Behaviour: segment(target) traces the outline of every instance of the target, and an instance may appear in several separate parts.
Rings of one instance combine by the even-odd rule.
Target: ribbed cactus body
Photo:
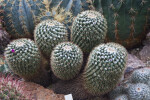
[[[132,83],[143,83],[147,84],[148,82],[149,79],[150,81],[150,69],[148,68],[144,68],[136,70],[132,73],[131,78]]]
[[[36,22],[36,17],[39,13],[40,14],[42,6],[41,0],[2,0],[0,1],[1,3],[1,10],[2,10],[5,12],[1,15],[3,16],[3,20],[4,20],[7,32],[12,36],[10,37],[16,38],[25,37],[23,38],[27,37],[31,37],[33,36],[33,32]]]
[[[148,24],[149,24],[148,19],[150,16],[150,9],[149,11],[150,5],[150,1],[148,0],[110,0],[95,0],[95,5],[98,11],[102,11],[104,15],[104,16],[107,20],[108,26],[108,31],[106,41],[111,41],[120,43],[128,48],[130,48],[137,45],[141,43],[141,42],[144,38],[147,32]]]
[[[33,41],[29,39],[27,39],[23,38],[25,39],[20,39],[12,41],[7,47],[5,50],[5,56],[8,63],[13,72],[14,72],[19,75],[25,77],[31,77],[35,75],[35,73],[36,75],[39,69],[40,69],[41,63],[41,57],[37,47]]]
[[[109,43],[107,44],[103,44],[99,45],[95,48],[94,48],[90,54],[88,61],[83,74],[83,78],[84,82],[83,83],[84,87],[87,91],[88,92],[94,95],[99,95],[104,94],[112,90],[117,84],[120,81],[120,77],[121,79],[123,73],[126,66],[127,53],[124,47],[118,44],[113,43]]]
[[[85,11],[78,15],[75,19],[72,26],[71,33],[72,31],[71,36],[71,41],[79,46],[83,51],[83,52],[88,53],[97,45],[104,42],[105,36],[106,36],[107,28],[107,23],[103,15],[98,12],[94,11],[87,10],[89,11]]]
[[[79,47],[76,45],[70,42],[63,42],[65,43],[61,43],[56,46],[53,51],[51,57],[51,67],[54,74],[59,78],[63,80],[69,80],[73,78],[78,74],[79,74],[82,64],[83,60],[83,54]]]
[[[61,23],[54,20],[46,20],[44,21],[43,21],[36,26],[34,33],[35,40],[37,45],[38,45],[38,47],[42,53],[45,57],[49,58],[54,47],[58,44],[62,42],[64,42],[68,40],[68,36],[67,38],[68,35],[66,27],[62,24]]]
[[[9,42],[10,42],[10,37],[6,31],[2,28],[1,23],[0,21],[0,54],[3,54],[4,52],[4,50]]]
[[[129,100],[149,100],[150,98],[150,87],[147,85],[142,83],[138,83],[134,85],[133,85],[130,87],[128,92]]]

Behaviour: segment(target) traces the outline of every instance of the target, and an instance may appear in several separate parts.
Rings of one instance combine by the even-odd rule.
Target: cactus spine
[[[79,46],[83,51],[83,52],[88,53],[97,45],[104,42],[105,36],[106,36],[107,28],[107,23],[103,15],[95,11],[87,10],[89,11],[80,12],[82,13],[78,15],[75,19],[73,23],[71,31],[72,31],[71,36],[71,41]]]
[[[82,64],[83,60],[83,54],[79,47],[76,45],[70,42],[63,42],[65,43],[61,43],[56,46],[53,51],[51,57],[51,67],[54,74],[59,78],[63,80],[69,80],[73,78],[78,74],[79,74]]]
[[[90,54],[88,61],[83,74],[83,78],[84,82],[83,83],[84,87],[87,91],[93,95],[99,95],[104,94],[112,90],[116,85],[119,81],[122,76],[123,73],[126,66],[127,53],[124,47],[118,44],[112,43],[106,43],[108,44],[103,44],[99,45],[93,49],[91,53]]]

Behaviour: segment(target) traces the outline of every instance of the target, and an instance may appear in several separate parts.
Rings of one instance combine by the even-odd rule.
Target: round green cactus
[[[138,83],[134,85],[132,85],[129,89],[128,94],[129,100],[149,100],[150,98],[150,89],[148,85],[142,83]]]
[[[4,54],[7,62],[11,70],[16,74],[20,76],[26,80],[28,81],[32,81],[36,83],[42,84],[44,85],[49,83],[46,83],[47,79],[46,71],[45,73],[44,71],[41,67],[42,62],[41,60],[41,56],[37,46],[34,42],[35,41],[29,40],[31,39],[21,38],[23,39],[18,39],[13,41],[9,44],[8,45],[6,49],[5,48],[5,52]],[[41,77],[45,77],[44,79]],[[45,83],[43,83],[44,81]]]
[[[42,53],[45,57],[49,58],[54,47],[58,44],[62,42],[64,42],[68,40],[67,36],[68,36],[67,30],[65,26],[62,24],[54,20],[46,20],[44,21],[43,21],[36,26],[34,33],[35,41]]]
[[[63,80],[69,80],[75,77],[80,71],[82,65],[83,59],[83,54],[79,47],[76,45],[70,42],[64,42],[59,44],[54,48],[54,49],[51,56],[51,67],[54,74],[59,78]]]
[[[122,94],[118,96],[113,100],[129,100],[127,95],[126,94]]]
[[[94,95],[100,95],[106,93],[110,91],[116,86],[123,74],[124,70],[126,66],[127,56],[127,52],[124,47],[119,45],[120,44],[111,43],[107,43],[109,44],[101,44],[94,48],[90,54],[87,64],[84,70],[83,77],[84,82],[83,83],[84,86],[87,91],[88,92]]]
[[[107,24],[106,20],[102,14],[98,12],[90,10],[86,11],[80,13],[82,14],[78,14],[78,15],[75,19],[72,26],[71,33],[72,31],[71,36],[71,41],[79,46],[83,51],[83,52],[88,53],[97,45],[104,42],[105,37],[107,32]]]
[[[136,70],[132,73],[131,78],[132,83],[147,83],[148,81],[149,79],[150,81],[150,69],[146,68],[144,68]]]

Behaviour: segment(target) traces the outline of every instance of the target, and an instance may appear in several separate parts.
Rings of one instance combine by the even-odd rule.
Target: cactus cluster
[[[150,89],[149,85],[150,79],[149,80],[150,73],[150,69],[148,68],[141,68],[143,69],[138,69],[133,72],[131,76],[128,80],[127,82],[123,83],[115,89],[109,93],[110,99],[111,100],[117,100],[114,98],[120,98],[120,95],[126,95],[127,97],[128,98],[124,100],[149,100],[150,98]]]
[[[126,66],[127,52],[125,49],[125,48],[118,44],[110,43],[106,43],[108,44],[102,44],[93,49],[93,50],[90,54],[87,64],[84,70],[83,77],[84,83],[83,83],[86,90],[90,93],[94,95],[99,95],[104,94],[108,92],[116,86],[116,85],[119,81],[121,77]]]
[[[73,78],[77,75],[78,75],[81,69],[83,60],[83,54],[79,47],[76,45],[70,42],[65,42],[63,43],[62,43],[56,46],[53,51],[51,57],[51,66],[52,70],[56,76],[63,80],[69,80]]]
[[[112,90],[120,80],[123,74],[124,70],[126,66],[127,52],[125,48],[119,44],[113,43],[102,44],[105,39],[107,31],[107,23],[108,23],[102,14],[93,10],[89,10],[79,13],[83,10],[92,8],[90,0],[1,0],[0,2],[2,7],[1,9],[5,11],[5,13],[0,14],[2,16],[5,23],[6,29],[8,31],[12,38],[28,37],[32,37],[34,32],[34,41],[26,38],[17,39],[12,41],[7,47],[4,54],[7,62],[11,70],[16,74],[23,78],[27,81],[32,81],[40,84],[45,86],[49,85],[51,76],[45,70],[43,66],[44,65],[42,59],[43,55],[46,59],[49,59],[49,65],[54,75],[60,79],[64,80],[70,80],[78,76],[78,75],[82,77],[79,81],[84,82],[81,83],[83,87],[83,91],[85,90],[89,96],[98,96],[106,93]],[[90,54],[86,63],[85,69],[82,65],[83,61],[83,52],[86,54]],[[72,20],[72,16],[77,16],[74,20],[71,29],[71,39],[68,35],[69,31],[67,30],[68,26],[71,26]],[[126,95],[121,95],[117,98],[123,98],[126,100]],[[127,86],[124,90],[125,91],[129,90]],[[76,94],[80,95],[79,93]],[[70,82],[66,81],[64,82]]]
[[[71,33],[72,31],[71,36],[71,41],[79,46],[83,51],[83,52],[88,53],[97,45],[104,42],[105,37],[107,32],[107,24],[106,20],[102,14],[95,11],[91,11],[92,10],[88,11],[85,11],[78,15],[75,19],[72,26]]]
[[[148,0],[112,0],[114,1],[106,0],[93,0],[95,6],[98,11],[102,12],[107,21],[108,25],[108,32],[106,37],[106,41],[110,42],[117,42],[123,45],[128,48],[132,48],[132,47],[137,45],[140,44],[148,32],[148,28],[150,24],[149,22],[150,12],[150,1]]]
[[[4,77],[5,76],[0,76],[0,88],[1,86],[0,91],[0,99],[3,100],[30,100],[30,96],[23,90],[24,87],[22,82],[18,80],[12,80],[14,79],[10,76]]]

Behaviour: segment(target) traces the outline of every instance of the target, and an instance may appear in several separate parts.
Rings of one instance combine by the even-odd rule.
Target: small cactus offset
[[[16,74],[28,81],[32,81],[36,83],[43,84],[41,85],[45,85],[47,84],[46,82],[48,78],[45,76],[47,76],[46,74],[48,73],[44,72],[44,71],[41,66],[42,65],[41,56],[37,46],[32,40],[24,38],[20,39],[18,39],[13,41],[9,44],[5,50],[5,52],[4,54],[6,58],[6,60],[11,70]]]
[[[75,77],[80,72],[83,60],[83,54],[79,47],[76,45],[70,42],[65,42],[58,44],[54,49],[51,56],[51,67],[54,74],[59,78],[63,80],[69,80]]]
[[[108,26],[108,32],[106,37],[106,41],[109,42],[116,42],[121,44],[128,48],[132,48],[133,47],[143,42],[141,41],[145,38],[147,31],[147,30],[150,24],[148,20],[150,20],[147,18],[150,18],[150,0],[112,0],[114,1],[106,0],[93,0],[95,6],[98,11],[102,12],[104,16],[107,20]]]
[[[68,39],[67,35],[68,36],[67,30],[65,26],[59,22],[55,20],[47,20],[43,21],[36,26],[34,33],[35,41],[39,49],[45,57],[49,58],[54,47],[58,44],[62,42],[64,42],[68,40]]]
[[[82,13],[78,15],[75,19],[72,26],[71,33],[72,31],[71,36],[71,41],[79,46],[83,51],[83,52],[88,53],[97,45],[104,42],[105,37],[107,32],[107,24],[106,20],[102,14],[98,12],[90,10],[82,12],[80,12]]]
[[[147,85],[143,83],[137,83],[137,84],[130,86],[128,93],[129,100],[149,100],[150,98],[150,87]]]
[[[29,93],[28,94],[24,91],[23,90],[23,82],[22,82],[18,80],[14,80],[11,76],[3,77],[5,76],[0,76],[0,99],[3,100],[30,100],[30,96],[28,95]]]
[[[6,31],[2,28],[2,24],[0,19],[0,54],[3,54],[5,48],[10,41],[10,37]]]
[[[150,69],[148,68],[144,68],[136,70],[132,73],[131,78],[132,83],[143,83],[147,84],[148,82],[149,79],[150,81]]]
[[[101,44],[94,48],[90,54],[87,64],[85,68],[82,77],[83,75],[83,81],[84,79],[83,85],[86,90],[93,95],[99,95],[104,94],[112,90],[119,82],[121,77],[122,77],[124,70],[126,67],[127,56],[127,52],[125,48],[122,46],[118,44],[112,43],[108,43],[106,44]]]
[[[0,3],[2,7],[0,9],[1,10],[5,11],[3,12],[5,13],[1,14],[1,18],[2,16],[6,27],[6,31],[9,33],[12,38],[28,37],[32,37],[33,35],[33,31],[36,24],[36,17],[39,13],[40,14],[42,6],[41,0],[1,0]]]

